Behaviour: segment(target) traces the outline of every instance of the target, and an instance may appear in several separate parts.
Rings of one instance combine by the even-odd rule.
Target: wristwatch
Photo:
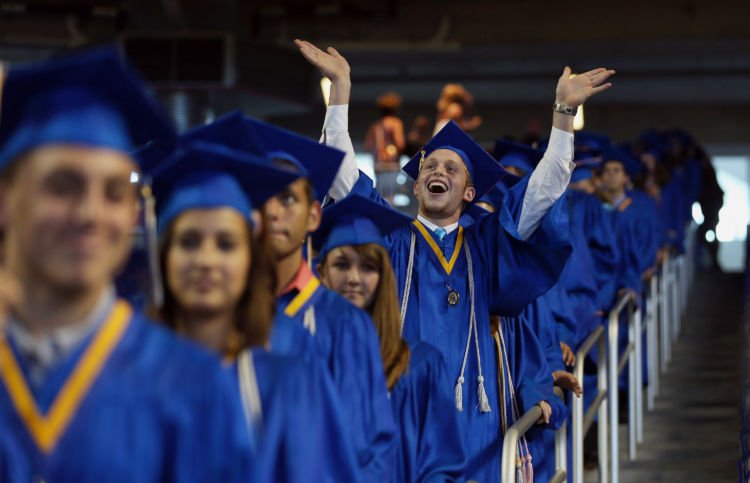
[[[574,116],[577,114],[578,108],[567,105],[556,101],[553,105],[553,111],[568,115]]]

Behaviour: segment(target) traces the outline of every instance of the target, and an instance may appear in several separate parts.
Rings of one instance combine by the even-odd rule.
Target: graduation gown
[[[568,190],[568,198],[570,214],[571,239],[576,253],[570,258],[574,260],[576,270],[571,273],[567,270],[563,274],[564,284],[573,283],[588,285],[588,281],[580,280],[572,283],[568,277],[573,276],[584,277],[584,271],[592,270],[597,294],[597,309],[605,311],[609,310],[615,302],[617,288],[616,283],[616,275],[621,255],[616,235],[611,222],[601,202],[596,196],[574,190]],[[580,239],[585,241],[588,250],[584,250]]]
[[[337,294],[321,285],[314,276],[310,281],[314,287],[309,293],[302,292],[283,295],[278,301],[277,315],[271,337],[271,351],[282,354],[300,354],[299,348],[306,345],[298,330],[305,325],[305,314],[311,306],[314,312],[315,325],[310,352],[327,368],[341,404],[343,422],[347,430],[346,434],[352,443],[361,472],[363,481],[385,481],[393,471],[397,430],[389,404],[379,345],[379,339],[369,316]],[[290,324],[284,318],[290,319],[294,323]]]
[[[490,313],[513,317],[556,282],[570,252],[567,236],[567,215],[557,203],[545,215],[541,225],[529,240],[522,240],[515,229],[515,221],[503,205],[497,213],[482,217],[469,227],[459,227],[440,242],[431,231],[416,223],[392,233],[386,240],[397,281],[400,299],[404,294],[412,233],[415,238],[415,253],[410,293],[403,331],[404,338],[409,342],[424,341],[438,349],[445,359],[453,390],[460,376],[470,327],[470,306],[468,266],[464,246],[470,250],[473,264],[475,289],[475,310],[478,338],[472,340],[465,361],[464,382],[461,386],[463,409],[459,414],[465,429],[467,460],[466,478],[484,482],[499,481],[502,438],[498,407],[499,396],[494,342],[490,334]],[[372,187],[372,182],[363,173],[351,191],[386,203]],[[491,407],[490,412],[480,412],[478,385],[480,367],[486,393]],[[448,286],[459,293],[459,301],[455,306],[448,303]],[[530,394],[522,399],[533,406],[541,399],[536,399]],[[542,360],[543,355],[537,341],[534,349]],[[527,364],[521,364],[519,369],[522,373]]]
[[[436,349],[422,342],[418,342],[412,345],[408,370],[398,380],[390,391],[390,401],[399,431],[396,470],[391,481],[395,483],[406,482],[433,482],[462,481],[466,457],[463,439],[448,436],[461,433],[458,416],[456,412],[450,382],[443,358]]]
[[[151,323],[124,302],[117,302],[107,319],[60,364],[50,372],[40,386],[29,389],[27,367],[9,336],[0,346],[0,481],[109,482],[184,482],[249,481],[253,452],[238,401],[232,390],[230,381],[217,359]]]
[[[359,470],[350,440],[341,436],[347,432],[341,417],[342,412],[335,391],[325,368],[300,356],[290,356],[271,353],[262,348],[252,349],[251,355],[261,404],[259,421],[252,421],[257,439],[257,457],[252,481],[265,482],[317,482],[360,481]],[[234,363],[229,369],[239,398],[238,366]]]

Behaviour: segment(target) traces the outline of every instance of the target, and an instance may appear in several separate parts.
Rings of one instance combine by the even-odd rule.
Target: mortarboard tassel
[[[155,199],[152,192],[150,184],[147,180],[143,185],[141,191],[144,201],[144,218],[146,243],[151,279],[151,290],[152,302],[156,308],[161,308],[164,302],[164,297],[162,280],[162,276],[159,263],[157,222],[155,204]]]

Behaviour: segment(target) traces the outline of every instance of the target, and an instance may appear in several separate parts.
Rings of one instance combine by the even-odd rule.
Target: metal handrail
[[[516,478],[516,461],[519,441],[536,423],[542,416],[542,410],[540,406],[535,405],[525,413],[506,431],[503,441],[501,475],[501,481],[506,482],[513,482]],[[565,421],[562,425],[556,432],[555,439],[555,453],[557,469],[550,481],[565,481],[567,474],[566,468],[567,462],[566,448],[567,442],[567,435]],[[555,395],[564,401],[564,394],[561,389],[555,386],[554,391]]]
[[[594,414],[598,411],[600,424],[598,431],[598,448],[600,469],[601,475],[606,475],[607,459],[607,453],[606,449],[607,443],[607,393],[606,346],[605,329],[601,324],[593,331],[581,345],[576,354],[576,363],[574,367],[574,376],[583,384],[584,378],[584,360],[593,348],[595,344],[598,345],[597,396],[585,414],[583,410],[584,403],[582,398],[573,398],[572,404],[573,474],[573,482],[578,483],[583,483],[583,441],[594,420]]]
[[[535,405],[520,417],[506,432],[503,439],[502,458],[502,482],[513,482],[516,478],[516,464],[518,445],[520,439],[542,416],[542,410],[540,406]]]
[[[563,421],[562,425],[555,433],[555,455],[556,469],[554,475],[550,478],[550,482],[562,482],[566,481],[568,472],[567,467],[567,421]],[[558,386],[554,386],[554,393],[565,403],[565,395],[562,389]]]
[[[629,346],[634,344],[635,332],[632,322],[635,302],[634,293],[627,293],[621,297],[613,310],[609,313],[608,328],[609,350],[607,367],[608,371],[608,386],[613,396],[610,399],[608,407],[609,411],[609,432],[610,440],[609,444],[610,458],[610,479],[611,483],[617,483],[619,479],[619,444],[618,415],[619,409],[618,398],[613,395],[617,393],[619,372],[618,347],[619,317],[621,312],[627,308],[629,312],[629,322],[628,326]],[[629,384],[631,388],[635,386],[635,350],[626,351],[630,358]],[[629,426],[633,427],[634,420],[635,392],[629,390],[631,415]],[[634,452],[635,432],[631,430],[631,442],[630,446],[631,458],[635,458]]]

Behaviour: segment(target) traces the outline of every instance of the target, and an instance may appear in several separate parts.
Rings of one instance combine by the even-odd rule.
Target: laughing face
[[[464,204],[473,201],[476,192],[470,182],[468,170],[462,158],[454,151],[447,149],[437,149],[428,156],[422,164],[417,181],[414,186],[414,193],[418,200],[420,214],[432,220],[458,219]]]

